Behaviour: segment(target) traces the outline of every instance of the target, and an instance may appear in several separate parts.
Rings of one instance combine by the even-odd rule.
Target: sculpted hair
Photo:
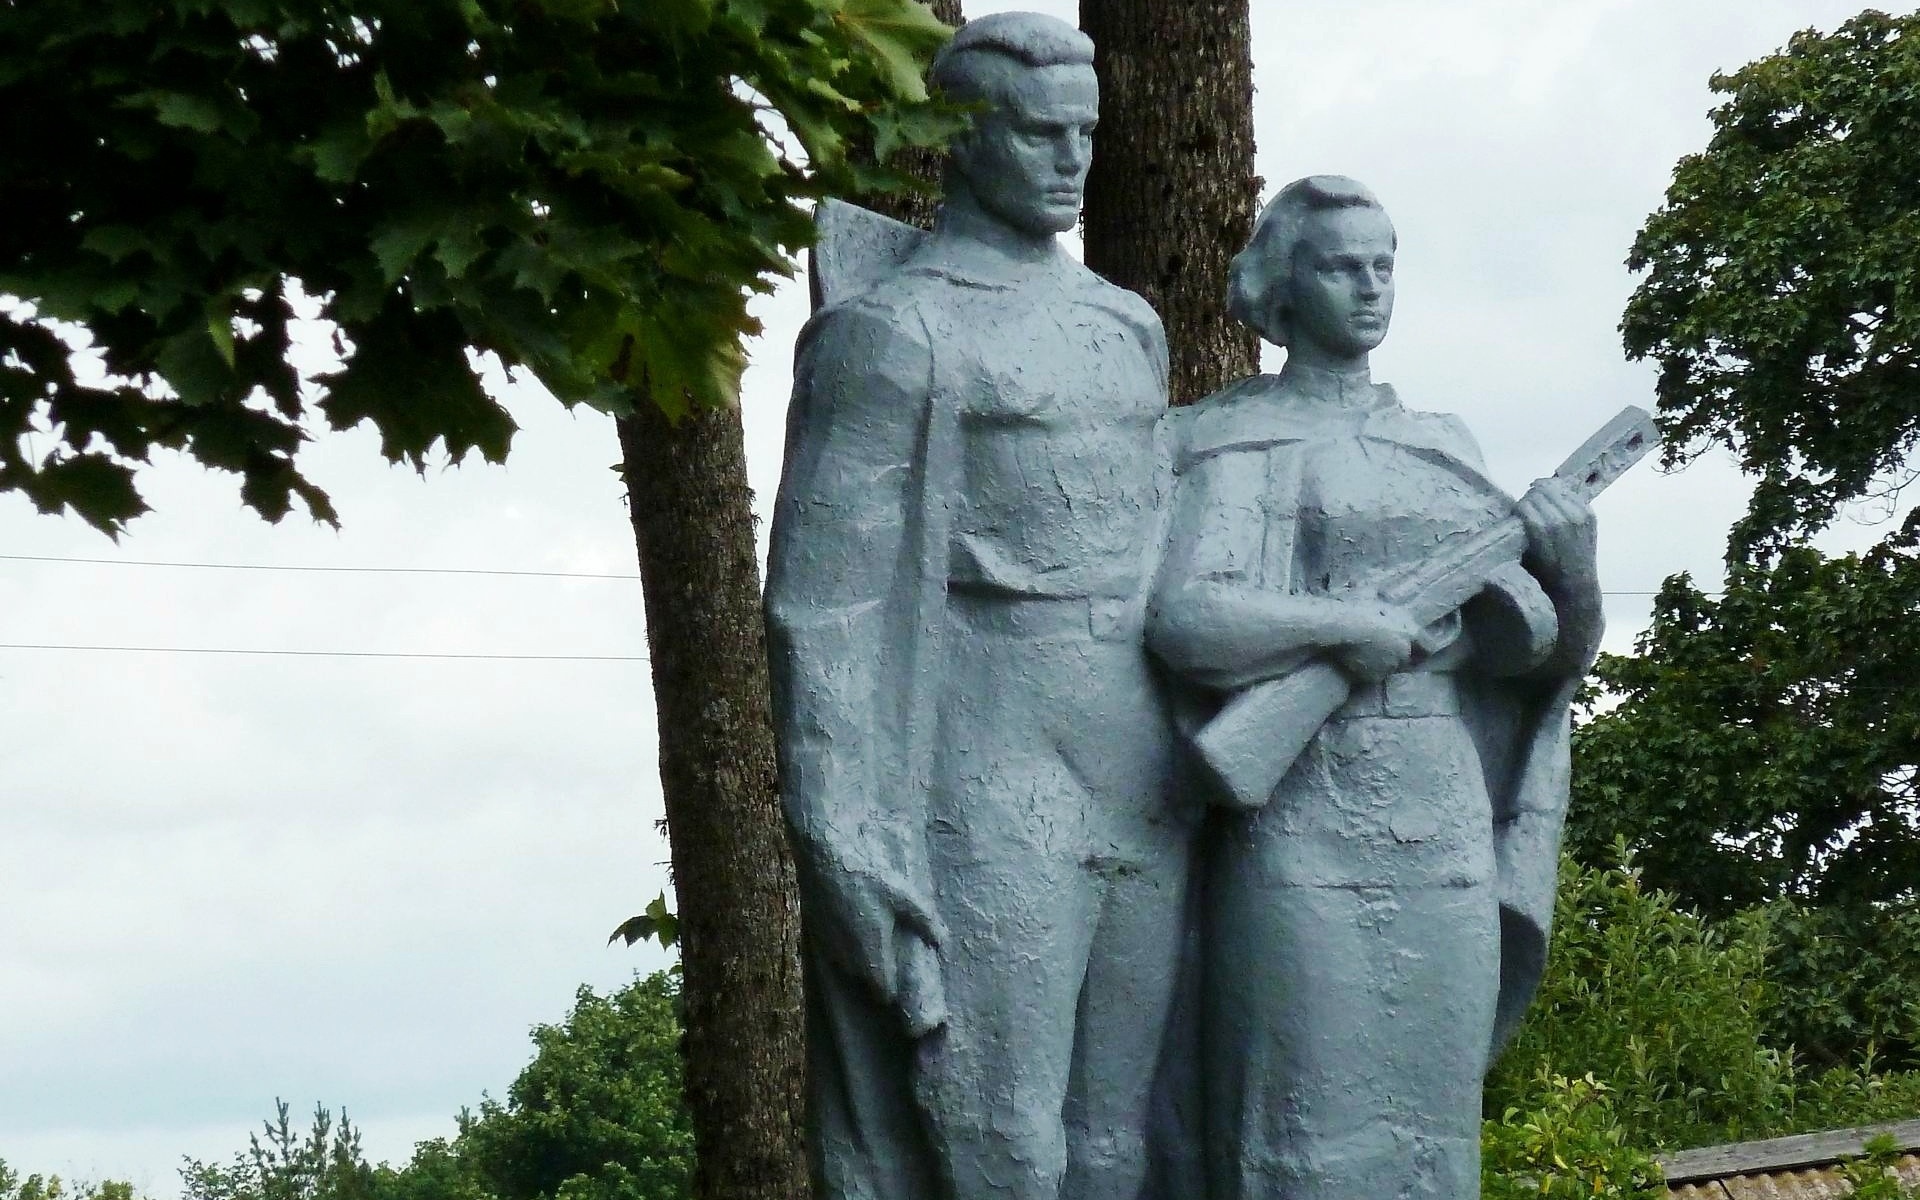
[[[1385,210],[1370,190],[1351,178],[1334,175],[1318,175],[1299,179],[1285,186],[1263,210],[1247,247],[1234,258],[1229,271],[1228,307],[1231,316],[1257,331],[1264,339],[1281,348],[1288,344],[1288,315],[1274,304],[1275,293],[1282,287],[1293,269],[1293,260],[1308,217],[1315,212],[1358,207]]]
[[[1011,67],[1038,68],[1064,65],[1091,66],[1094,59],[1094,44],[1083,32],[1056,18],[1029,12],[1003,12],[969,20],[936,56],[929,76],[933,87],[955,101],[1000,103]]]

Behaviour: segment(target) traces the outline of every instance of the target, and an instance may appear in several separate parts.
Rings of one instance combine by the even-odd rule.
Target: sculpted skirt
[[[1478,1194],[1479,1112],[1498,989],[1499,947],[1490,807],[1477,753],[1460,719],[1450,677],[1413,675],[1365,689],[1322,730],[1263,809],[1231,822],[1208,870],[1202,982],[1207,1154],[1211,1200],[1470,1200]]]

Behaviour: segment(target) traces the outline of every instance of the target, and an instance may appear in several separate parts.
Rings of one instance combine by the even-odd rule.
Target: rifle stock
[[[1201,760],[1220,787],[1226,806],[1242,809],[1261,808],[1324,723],[1350,698],[1352,685],[1344,671],[1322,655],[1283,677],[1249,686],[1230,699],[1192,738]],[[1439,620],[1468,601],[1485,586],[1493,571],[1519,560],[1527,545],[1527,531],[1518,516],[1498,520],[1460,543],[1423,562],[1379,590],[1383,601],[1403,607],[1422,625]],[[1583,500],[1589,501],[1655,447],[1660,438],[1648,412],[1630,405],[1587,440],[1554,473]]]

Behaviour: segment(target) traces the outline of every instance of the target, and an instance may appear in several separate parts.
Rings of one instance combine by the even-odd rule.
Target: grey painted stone
[[[1169,482],[1161,443],[1167,367],[1161,323],[1144,302],[1088,273],[1055,244],[1079,213],[1098,98],[1089,42],[1074,29],[1042,16],[1004,13],[969,23],[934,66],[938,84],[989,105],[954,147],[940,225],[927,237],[844,205],[823,210],[817,312],[800,343],[785,469],[775,512],[767,596],[785,804],[801,869],[808,991],[813,1148],[821,1194],[834,1200],[1113,1200],[1141,1194],[1149,1101],[1186,932],[1188,851],[1199,806],[1173,786],[1175,734],[1141,634]]]
[[[1533,992],[1543,960],[1567,785],[1568,704],[1602,632],[1589,495],[1653,444],[1643,417],[1628,416],[1516,504],[1485,477],[1475,441],[1456,417],[1410,411],[1367,368],[1391,321],[1396,234],[1379,204],[1353,180],[1318,176],[1286,187],[1266,211],[1232,278],[1233,312],[1289,352],[1280,375],[1250,378],[1167,418],[1176,472],[1168,548],[1145,630],[1150,646],[1186,688],[1180,706],[1211,773],[1215,815],[1200,928],[1202,1002],[1197,1020],[1210,1200],[1476,1197],[1482,1074]]]
[[[1396,235],[1380,205],[1352,180],[1318,176],[1282,190],[1232,273],[1233,312],[1289,352],[1283,372],[1242,381],[1190,409],[1167,414],[1165,338],[1145,303],[1087,273],[1055,244],[1078,213],[1098,95],[1085,38],[1046,17],[1006,13],[969,24],[935,66],[936,82],[987,107],[954,148],[939,228],[927,235],[848,205],[823,205],[813,274],[818,311],[803,336],[767,586],[784,795],[803,879],[816,1175],[830,1200],[1352,1199],[1476,1196],[1479,1095],[1485,1068],[1524,1010],[1542,970],[1567,789],[1568,704],[1601,636],[1590,498],[1656,442],[1647,414],[1630,408],[1516,503],[1485,476],[1472,435],[1453,417],[1407,410],[1367,369],[1391,322]]]

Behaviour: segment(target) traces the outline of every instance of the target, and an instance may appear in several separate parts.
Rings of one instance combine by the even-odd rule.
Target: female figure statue
[[[1322,175],[1292,183],[1271,203],[1232,272],[1233,313],[1289,352],[1279,375],[1249,378],[1170,418],[1177,472],[1168,550],[1147,628],[1150,647],[1192,693],[1195,727],[1241,691],[1285,679],[1308,663],[1338,666],[1344,700],[1270,792],[1223,811],[1206,876],[1201,1031],[1211,1200],[1470,1200],[1477,1195],[1480,1091],[1485,1068],[1539,980],[1565,796],[1568,701],[1597,647],[1601,624],[1590,510],[1560,478],[1539,481],[1517,504],[1484,476],[1476,443],[1456,417],[1411,411],[1369,377],[1369,354],[1385,338],[1392,311],[1396,233],[1378,201],[1354,180]],[[1393,582],[1516,513],[1526,525],[1527,549],[1462,608],[1422,627],[1393,597]]]

